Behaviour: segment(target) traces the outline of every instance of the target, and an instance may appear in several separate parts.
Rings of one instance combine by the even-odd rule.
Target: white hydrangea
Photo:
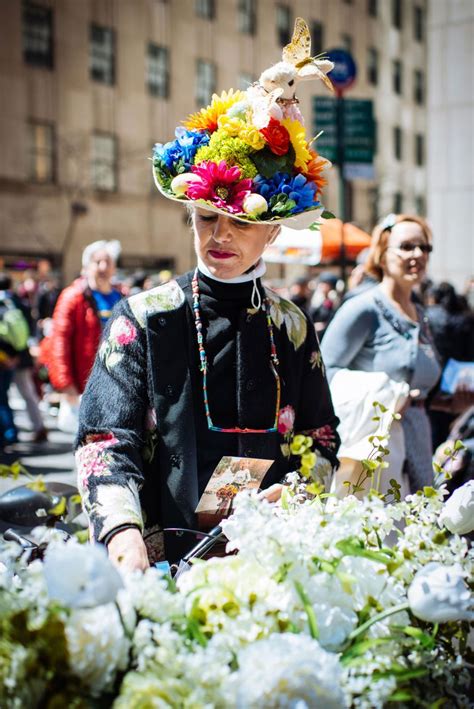
[[[117,671],[124,670],[127,666],[130,642],[125,635],[119,612],[115,604],[110,603],[92,608],[81,608],[74,610],[66,619],[65,628],[69,657],[69,663],[71,670],[89,689],[93,696],[97,696],[102,692],[110,689],[115,679]]]
[[[305,635],[288,634],[274,634],[267,638],[256,642],[241,651],[237,658],[239,670],[228,680],[235,692],[237,709],[259,707],[266,709],[281,707],[297,707],[301,709],[311,709],[315,707],[323,707],[327,709],[336,709],[346,706],[341,688],[341,667],[337,655],[323,650],[317,641]]]
[[[177,593],[170,592],[168,583],[162,572],[152,567],[143,572],[134,572],[124,575],[124,581],[128,597],[139,615],[157,622],[165,621],[171,617],[182,615],[184,609],[183,598]]]

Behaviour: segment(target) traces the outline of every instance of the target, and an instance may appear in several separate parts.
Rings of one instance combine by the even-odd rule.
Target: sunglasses
[[[418,248],[423,254],[427,255],[433,251],[433,246],[430,244],[421,244],[408,242],[404,242],[397,246],[389,246],[386,248],[392,249],[406,253],[414,253]]]

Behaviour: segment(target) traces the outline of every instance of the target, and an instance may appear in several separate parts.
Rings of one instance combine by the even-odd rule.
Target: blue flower
[[[316,195],[317,187],[315,183],[309,181],[301,174],[294,176],[287,173],[278,172],[268,179],[258,176],[253,179],[254,189],[266,199],[268,203],[285,202],[289,207],[287,211],[292,214],[299,213],[319,205]]]
[[[182,127],[178,127],[175,132],[176,140],[163,144],[159,143],[155,144],[153,151],[153,157],[162,161],[166,167],[175,175],[179,172],[188,172],[193,164],[196,153],[199,148],[208,144],[210,139],[208,134],[203,132],[189,131]]]

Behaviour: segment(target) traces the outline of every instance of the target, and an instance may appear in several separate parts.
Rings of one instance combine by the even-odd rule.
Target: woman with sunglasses
[[[196,506],[222,456],[273,460],[262,487],[277,485],[295,466],[290,457],[291,436],[303,432],[314,440],[319,480],[327,482],[337,464],[337,423],[313,325],[299,308],[265,287],[261,281],[266,269],[261,255],[278,234],[281,224],[303,229],[316,221],[322,209],[318,197],[323,181],[320,173],[325,163],[304,139],[304,127],[297,119],[287,120],[277,102],[233,91],[214,97],[211,106],[192,116],[176,132],[176,140],[155,146],[153,165],[156,186],[165,197],[189,207],[198,266],[190,272],[155,289],[131,297],[119,305],[108,325],[82,401],[77,453],[79,484],[93,539],[106,543],[111,557],[129,568],[144,568],[164,555],[171,562],[182,556],[190,541],[163,537],[162,529],[172,527],[197,528]]]
[[[321,347],[331,386],[336,386],[335,375],[342,370],[386,373],[391,381],[407,383],[408,397],[401,411],[401,422],[396,421],[391,425],[390,452],[390,468],[383,474],[386,480],[395,478],[401,486],[401,495],[407,494],[433,482],[431,437],[429,420],[426,411],[426,399],[439,380],[441,369],[423,310],[414,296],[414,290],[425,277],[432,246],[431,232],[425,220],[417,216],[392,214],[374,229],[370,251],[366,264],[366,272],[379,283],[368,291],[350,300],[338,310],[326,333]],[[386,491],[389,486],[384,480],[381,487]],[[354,478],[359,474],[356,468]]]

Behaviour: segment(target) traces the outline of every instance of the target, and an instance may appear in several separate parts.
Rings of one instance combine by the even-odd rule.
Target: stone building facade
[[[347,187],[347,217],[369,231],[378,217],[391,210],[425,212],[426,194],[425,156],[426,108],[426,0],[129,0],[15,0],[0,3],[0,24],[3,36],[0,46],[0,82],[3,108],[0,117],[0,257],[8,267],[16,258],[31,262],[48,255],[69,280],[79,269],[80,253],[86,244],[98,238],[119,238],[123,246],[122,266],[131,269],[139,266],[154,270],[171,266],[177,271],[188,269],[193,261],[192,244],[182,209],[160,198],[153,186],[149,159],[153,143],[169,140],[177,123],[208,100],[213,91],[246,86],[280,57],[282,47],[291,36],[295,16],[305,17],[312,31],[314,53],[341,46],[351,51],[358,68],[358,78],[346,97],[373,99],[376,124],[375,180],[356,179]],[[312,115],[313,97],[328,94],[320,82],[302,84],[299,94],[309,132],[317,127],[317,116]],[[333,169],[324,201],[329,210],[339,212],[337,170]]]

